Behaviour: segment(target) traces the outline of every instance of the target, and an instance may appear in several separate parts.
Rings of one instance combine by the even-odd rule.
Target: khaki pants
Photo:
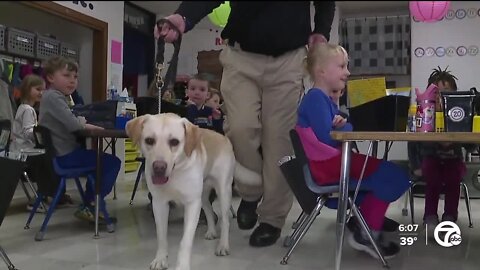
[[[242,165],[263,175],[263,188],[237,185],[238,190],[243,199],[247,201],[254,201],[263,196],[263,200],[257,211],[260,221],[279,228],[282,228],[293,203],[293,195],[278,165],[278,161],[286,155],[291,155],[293,151],[289,136],[289,132],[295,125],[297,118],[297,106],[303,90],[303,61],[307,50],[303,47],[285,54],[279,57],[274,57],[242,51],[238,46],[225,46],[220,55],[220,61],[223,66],[221,89],[224,98],[229,128],[225,130],[233,145],[236,158]],[[258,151],[261,146],[262,154]]]

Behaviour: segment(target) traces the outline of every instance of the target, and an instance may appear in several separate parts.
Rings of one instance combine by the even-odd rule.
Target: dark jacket
[[[204,105],[199,110],[196,105],[192,104],[187,106],[186,118],[192,123],[202,128],[213,130],[223,135],[223,116],[219,119],[214,119],[212,115],[213,113],[213,108]]]
[[[278,56],[306,45],[309,37],[312,32],[311,26],[310,5],[311,1],[300,1],[296,2],[282,1],[266,1],[244,2],[230,1],[231,11],[228,22],[221,34],[222,39],[227,39],[231,42],[238,42],[243,51],[273,56]],[[199,1],[195,2],[183,1],[175,13],[177,13],[185,17],[186,21],[186,32],[190,30],[203,18],[210,13],[224,1]],[[332,22],[334,17],[335,9],[335,1],[326,2],[314,1],[315,11],[314,21],[315,27],[312,33],[318,33],[322,34],[329,40]]]

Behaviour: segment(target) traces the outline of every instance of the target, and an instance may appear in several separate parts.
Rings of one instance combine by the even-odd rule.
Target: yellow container
[[[125,160],[126,162],[131,161],[135,161],[135,160],[139,155],[139,153],[135,151],[133,152],[125,152]]]
[[[435,119],[435,126],[436,132],[444,132],[444,117],[443,112],[436,112]]]
[[[130,141],[126,141],[125,144],[125,151],[136,151],[137,149],[137,147],[133,144],[134,143]]]
[[[473,124],[472,131],[475,132],[480,132],[480,116],[474,116],[473,120]]]
[[[137,170],[140,165],[140,162],[126,162],[125,165],[125,172],[133,172]]]

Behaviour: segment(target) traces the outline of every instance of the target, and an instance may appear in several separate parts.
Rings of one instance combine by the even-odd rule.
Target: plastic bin
[[[69,58],[71,58],[78,62],[80,58],[79,52],[79,48],[75,46],[68,43],[62,42],[60,44],[60,55]]]
[[[25,31],[10,27],[6,30],[7,36],[7,50],[9,53],[13,53],[20,56],[35,57],[35,50],[34,52],[35,44],[35,34],[30,32]]]
[[[5,51],[6,49],[6,27],[2,25],[0,25],[0,51]]]
[[[45,36],[39,35],[37,35],[35,49],[36,57],[40,59],[45,60],[51,57],[52,56],[59,55],[60,51],[60,41]]]

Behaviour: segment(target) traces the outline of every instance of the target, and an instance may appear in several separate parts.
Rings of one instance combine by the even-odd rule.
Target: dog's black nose
[[[167,163],[164,161],[154,161],[153,164],[153,171],[155,175],[160,176],[164,176],[166,172],[167,167]]]

